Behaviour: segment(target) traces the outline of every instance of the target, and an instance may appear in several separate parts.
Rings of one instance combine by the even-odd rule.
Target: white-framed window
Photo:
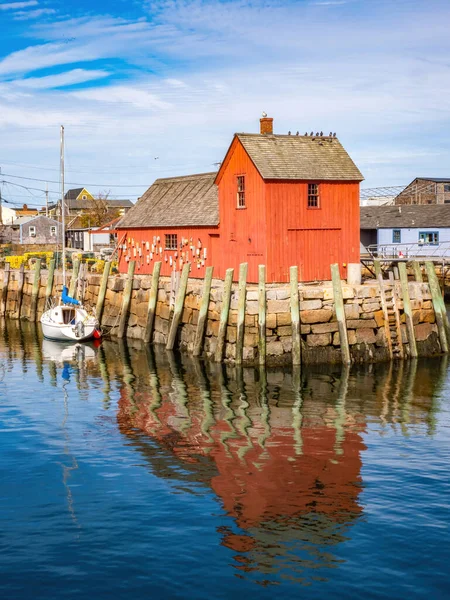
[[[245,177],[244,175],[240,175],[238,176],[237,177],[237,208],[246,208],[245,189]]]
[[[315,183],[308,183],[308,198],[307,207],[310,209],[320,209],[320,203],[319,184]]]
[[[86,195],[82,195],[82,200],[87,200],[87,196]]]
[[[29,229],[29,234],[31,237],[35,237],[36,235],[36,227],[34,226],[30,226]]]
[[[55,226],[51,226],[50,229],[50,235],[52,236],[56,236],[57,234],[57,227]]]
[[[165,249],[168,250],[177,250],[178,246],[177,238],[177,234],[165,234]]]
[[[401,229],[394,229],[393,232],[392,243],[401,243]]]
[[[438,245],[439,243],[439,234],[438,230],[433,232],[419,232],[419,243],[433,245]]]

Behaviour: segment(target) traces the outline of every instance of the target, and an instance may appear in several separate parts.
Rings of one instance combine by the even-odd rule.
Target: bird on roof
[[[288,135],[291,135],[291,131],[288,131]]]
[[[263,111],[262,113],[262,117],[265,118],[267,117],[267,113]]]
[[[331,131],[329,134],[329,137],[333,137],[331,136],[333,135]]]
[[[313,133],[313,131],[311,131],[310,136],[311,136],[315,135]]]
[[[308,133],[306,131],[304,135],[307,136],[308,136]]]
[[[299,131],[297,131],[296,134],[296,136],[299,136]]]
[[[321,131],[320,134],[321,138],[323,135],[323,131]]]
[[[316,137],[320,136],[319,135],[318,131],[317,133],[316,131]]]
[[[336,138],[336,134],[334,131],[333,136],[335,138]]]

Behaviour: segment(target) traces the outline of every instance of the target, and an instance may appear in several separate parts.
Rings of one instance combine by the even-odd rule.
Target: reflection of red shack
[[[364,447],[359,430],[347,430],[342,434],[321,416],[317,417],[318,407],[316,403],[314,421],[305,419],[301,428],[296,423],[296,412],[292,407],[270,407],[270,416],[265,417],[261,407],[231,408],[233,403],[225,408],[221,405],[207,415],[203,405],[190,398],[189,405],[175,400],[173,394],[162,397],[158,406],[151,409],[154,398],[150,394],[134,393],[134,405],[122,391],[118,419],[123,432],[136,428],[147,433],[188,468],[204,470],[205,460],[215,469],[210,473],[208,483],[221,500],[227,513],[235,519],[239,527],[249,530],[269,521],[286,522],[303,514],[320,514],[333,523],[344,523],[361,512],[358,500],[361,463],[360,454]],[[250,540],[241,540],[238,545],[248,545]],[[235,545],[229,537],[227,545]]]

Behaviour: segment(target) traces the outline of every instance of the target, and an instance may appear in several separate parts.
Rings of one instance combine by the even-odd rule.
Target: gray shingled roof
[[[77,188],[75,189],[71,189],[66,192],[64,198],[67,200],[75,200],[78,196],[83,190],[85,188]]]
[[[360,212],[360,217],[361,229],[398,228],[409,228],[450,227],[450,205],[447,204],[435,205],[411,205],[389,206],[361,207]]]
[[[362,181],[364,178],[338,139],[325,136],[321,137],[286,135],[236,134],[261,175],[265,179],[319,180],[342,181]]]
[[[219,222],[218,199],[218,190],[214,182],[216,172],[180,177],[157,179],[138,201],[117,224],[117,228],[164,227],[193,226],[217,226]]]
[[[88,198],[89,199],[83,200],[66,200],[66,207],[71,210],[78,210],[89,209],[93,207],[92,200]],[[110,199],[105,199],[104,201],[108,208],[131,208],[134,204],[128,199],[121,200],[117,199],[112,200]]]

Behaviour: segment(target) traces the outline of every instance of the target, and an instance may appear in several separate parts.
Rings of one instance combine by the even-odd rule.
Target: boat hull
[[[81,307],[76,308],[62,305],[55,307],[44,312],[40,320],[44,337],[49,340],[60,341],[81,342],[91,340],[98,329],[98,324],[97,319],[93,316],[89,315],[85,309]]]

